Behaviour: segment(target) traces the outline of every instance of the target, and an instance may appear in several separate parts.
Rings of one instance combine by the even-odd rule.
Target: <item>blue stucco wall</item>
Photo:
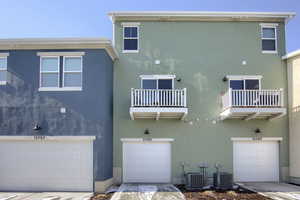
[[[112,177],[112,138],[113,126],[112,122],[113,82],[113,62],[104,49],[89,49],[71,50],[67,50],[9,50],[0,52],[9,52],[8,61],[8,81],[7,85],[0,85],[0,92],[1,97],[0,106],[0,135],[32,135],[36,134],[53,136],[56,135],[73,136],[80,135],[97,136],[94,145],[94,175],[95,181],[101,181]],[[56,52],[61,51],[69,52],[74,51],[86,52],[83,58],[83,87],[82,91],[38,92],[40,59],[36,52],[43,52],[47,51]],[[40,131],[34,131],[33,128],[37,122],[42,128]],[[66,113],[64,114],[59,111],[61,107],[66,107]]]

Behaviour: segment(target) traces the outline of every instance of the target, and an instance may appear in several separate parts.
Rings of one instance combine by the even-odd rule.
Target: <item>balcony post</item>
[[[186,102],[187,96],[187,89],[186,88],[182,89],[184,90],[184,107],[187,107],[187,100]]]
[[[134,90],[135,89],[131,88],[131,107],[134,107]]]
[[[229,88],[228,93],[228,99],[229,97],[228,104],[229,104],[228,107],[231,107],[232,105],[232,88]]]
[[[281,105],[279,106],[284,107],[284,92],[283,88],[280,88],[280,92],[281,104]]]

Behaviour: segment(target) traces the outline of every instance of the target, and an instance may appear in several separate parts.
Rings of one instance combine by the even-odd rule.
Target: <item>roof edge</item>
[[[105,49],[113,61],[118,58],[117,52],[113,46],[111,40],[104,38],[12,38],[10,39],[0,39],[0,50],[29,50],[52,49]]]
[[[299,56],[300,56],[300,49],[299,49],[297,50],[296,50],[287,54],[281,58],[283,59],[281,60],[287,60],[294,57]]]
[[[203,19],[207,20],[211,19],[212,20],[235,20],[239,19],[242,21],[248,21],[262,19],[277,19],[277,21],[287,21],[295,16],[297,14],[294,12],[226,12],[204,11],[135,11],[116,11],[114,12],[109,12],[108,15],[113,22],[119,19],[140,17],[140,20],[144,20],[149,19],[156,20],[174,20],[178,19],[179,20],[190,19],[199,20]]]

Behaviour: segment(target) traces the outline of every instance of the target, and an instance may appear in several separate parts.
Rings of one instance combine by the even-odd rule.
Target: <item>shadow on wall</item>
[[[90,119],[87,113],[83,114],[71,107],[70,102],[64,102],[44,93],[38,92],[37,87],[33,87],[33,85],[27,83],[12,72],[8,72],[7,77],[8,81],[7,85],[0,86],[0,93],[1,97],[0,106],[0,135],[33,135],[37,132],[32,129],[37,123],[41,128],[37,133],[44,135],[96,135],[101,137],[104,130],[105,121],[101,120],[98,121]],[[61,112],[61,108],[66,108],[66,113]]]

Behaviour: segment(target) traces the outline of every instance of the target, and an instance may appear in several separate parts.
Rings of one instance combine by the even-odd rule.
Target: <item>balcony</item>
[[[157,119],[155,120],[164,119],[184,119],[188,113],[188,109],[186,105],[186,88],[184,89],[131,89],[131,100],[130,115],[132,120],[139,119]]]
[[[222,97],[222,103],[223,109],[220,115],[222,120],[227,119],[231,119],[235,118],[247,120],[254,119],[266,119],[270,120],[282,117],[286,114],[286,109],[284,106],[284,93],[283,89],[273,90],[235,90],[229,89]]]

